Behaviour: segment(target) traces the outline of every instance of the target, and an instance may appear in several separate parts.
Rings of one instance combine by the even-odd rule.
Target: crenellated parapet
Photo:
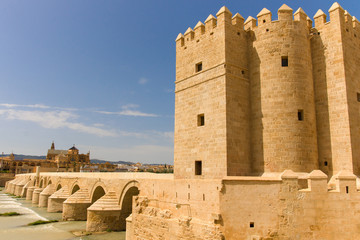
[[[197,41],[201,40],[202,36],[207,35],[213,35],[215,31],[222,31],[219,29],[223,29],[224,25],[231,26],[235,29],[243,29],[244,23],[244,18],[237,12],[234,16],[224,5],[217,13],[215,18],[211,13],[208,17],[203,24],[200,20],[193,29],[189,27],[184,34],[180,33],[179,34],[175,41],[176,41],[177,47],[185,47],[190,44],[191,44],[193,40]]]
[[[360,200],[360,190],[357,184],[357,177],[352,173],[348,171],[341,171],[329,179],[326,174],[319,170],[314,170],[308,174],[304,175],[301,175],[290,170],[286,170],[281,174],[282,184],[286,184],[286,181],[293,181],[297,189],[296,193],[307,194],[312,194],[318,196],[322,196],[323,200],[327,198],[324,194],[332,194],[328,196],[334,196],[333,193],[339,193],[345,195],[357,193]],[[305,186],[300,182],[303,180],[308,180]]]
[[[350,33],[358,32],[360,28],[359,21],[346,10],[345,10],[341,7],[339,3],[335,2],[330,8],[328,11],[329,21],[327,21],[327,15],[320,8],[314,16],[315,28],[319,30],[326,28],[331,28],[327,25],[333,25],[333,24],[341,26],[345,32]]]

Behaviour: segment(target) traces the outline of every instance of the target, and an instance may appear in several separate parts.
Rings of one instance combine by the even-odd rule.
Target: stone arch
[[[106,194],[106,190],[105,185],[103,182],[97,182],[92,189],[91,194],[91,202],[92,204],[100,198]]]
[[[50,179],[49,178],[48,184],[46,185],[48,185],[52,184],[52,180]]]
[[[120,196],[119,203],[121,209],[120,218],[120,230],[126,230],[126,218],[130,215],[132,214],[133,198],[133,197],[138,195],[140,191],[139,190],[139,183],[136,181],[129,181],[125,186],[122,191]]]
[[[71,195],[78,191],[79,189],[80,191],[80,188],[78,184],[78,182],[75,182],[72,187],[71,190],[72,188],[71,193]]]
[[[58,182],[56,189],[56,191],[60,190],[62,187],[63,186],[59,183]]]

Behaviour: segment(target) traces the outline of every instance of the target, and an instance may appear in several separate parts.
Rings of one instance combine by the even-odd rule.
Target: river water
[[[0,194],[0,213],[11,212],[17,212],[22,215],[16,216],[0,216],[0,239],[9,240],[68,240],[72,239],[77,240],[125,240],[125,232],[113,232],[98,234],[94,234],[86,236],[79,236],[78,234],[85,231],[86,225],[86,221],[61,221],[62,213],[48,213],[45,208],[40,208],[31,204],[31,201],[27,201],[24,199],[15,198],[6,194],[1,189]],[[27,224],[38,220],[59,220],[59,222],[33,226],[27,226]]]

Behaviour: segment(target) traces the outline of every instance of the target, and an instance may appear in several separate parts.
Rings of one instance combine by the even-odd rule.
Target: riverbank
[[[20,198],[15,198],[4,193],[3,190],[0,190],[0,213],[11,212],[17,212],[21,214],[17,216],[0,216],[0,235],[2,239],[21,240],[25,239],[30,240],[46,240],[50,239],[55,240],[114,240],[125,240],[125,232],[113,232],[89,235],[87,236],[80,236],[78,235],[85,231],[86,225],[86,221],[61,221],[62,213],[48,213],[45,208],[40,208],[32,205],[31,202]],[[41,225],[29,226],[27,224],[39,220],[59,220],[59,222],[50,223]]]

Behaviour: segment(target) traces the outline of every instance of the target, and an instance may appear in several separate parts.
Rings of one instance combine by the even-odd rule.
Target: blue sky
[[[103,1],[87,0],[22,0],[0,0],[0,152],[24,154],[45,155],[53,140],[57,149],[68,149],[74,144],[84,153],[90,150],[92,158],[114,161],[118,160],[149,163],[173,163],[174,91],[175,69],[175,39],[180,31],[184,33],[188,27],[194,27],[198,21],[204,21],[209,14],[215,14],[225,4],[234,15],[238,11],[245,19],[250,15],[254,17],[266,6],[273,14],[273,19],[277,18],[276,11],[284,2],[296,11],[299,6],[312,18],[320,7],[326,14],[334,1],[239,1],[185,0],[181,1],[139,0],[130,1],[110,0]],[[351,15],[360,17],[360,3],[356,0],[339,2]]]

